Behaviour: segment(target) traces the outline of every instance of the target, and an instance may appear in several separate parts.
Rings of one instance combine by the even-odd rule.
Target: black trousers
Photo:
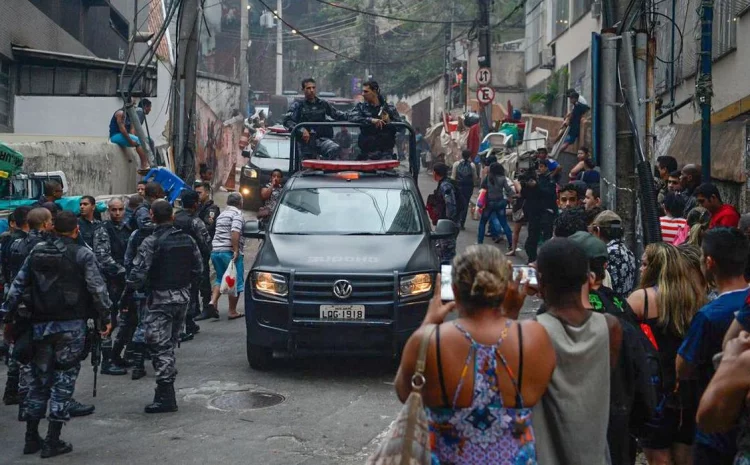
[[[465,226],[466,221],[469,209],[469,205],[474,191],[474,185],[460,185],[459,188],[461,192],[462,196],[462,204],[458,206],[460,210],[459,215],[459,223],[461,227]]]
[[[537,253],[540,241],[547,241],[552,237],[553,225],[555,214],[546,209],[539,211],[533,211],[525,212],[528,219],[528,236],[525,245],[525,250],[528,257],[529,263],[535,262],[537,258]]]

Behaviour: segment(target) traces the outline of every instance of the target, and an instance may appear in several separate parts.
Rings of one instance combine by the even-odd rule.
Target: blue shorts
[[[110,142],[118,145],[122,147],[131,147],[131,145],[126,141],[124,137],[121,133],[117,133],[110,137]],[[138,145],[141,145],[140,139],[136,135],[129,134],[130,139]]]
[[[216,278],[214,281],[214,286],[219,286],[233,256],[233,252],[229,251],[219,251],[211,253],[211,261],[216,272]],[[244,291],[244,263],[243,256],[240,255],[235,263],[237,275],[237,282],[236,286],[238,294]]]
[[[570,133],[565,137],[564,142],[565,144],[570,145],[571,145],[578,139],[579,135],[577,134],[570,134]]]

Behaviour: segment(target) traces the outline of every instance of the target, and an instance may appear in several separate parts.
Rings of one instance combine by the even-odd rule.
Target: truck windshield
[[[374,188],[314,188],[310,189],[297,189],[286,192],[278,206],[271,232],[277,234],[334,235],[377,235],[420,234],[422,230],[419,210],[413,194],[409,190]]]
[[[262,158],[285,159],[289,159],[290,149],[290,139],[283,137],[266,137],[259,142],[252,155],[253,157]]]

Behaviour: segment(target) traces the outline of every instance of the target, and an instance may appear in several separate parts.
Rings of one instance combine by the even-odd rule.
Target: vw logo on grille
[[[353,292],[353,288],[350,282],[346,280],[339,280],[334,283],[333,287],[333,291],[334,295],[340,299],[346,299],[350,297]]]

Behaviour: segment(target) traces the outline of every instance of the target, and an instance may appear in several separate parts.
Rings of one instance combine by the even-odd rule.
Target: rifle
[[[96,397],[97,391],[97,380],[99,368],[101,361],[101,343],[102,345],[100,329],[101,331],[101,319],[95,318],[93,328],[89,328],[90,337],[92,338],[91,349],[91,362],[93,369],[94,376],[93,391],[93,397]]]

